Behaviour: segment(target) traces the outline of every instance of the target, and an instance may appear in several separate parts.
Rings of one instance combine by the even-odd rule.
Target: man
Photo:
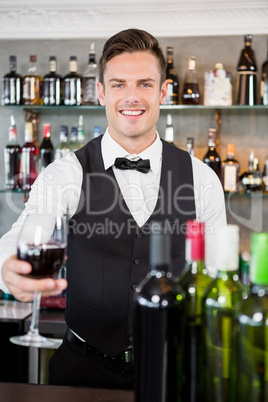
[[[50,364],[51,383],[84,386],[132,388],[133,378],[130,348],[131,344],[132,306],[135,287],[149,271],[148,256],[150,225],[153,220],[165,220],[172,234],[172,259],[174,276],[178,276],[184,265],[185,233],[185,221],[196,218],[207,223],[207,259],[209,268],[213,268],[214,233],[218,225],[226,224],[224,200],[221,184],[212,169],[187,153],[161,140],[155,128],[159,117],[159,105],[164,104],[167,94],[167,82],[165,78],[165,60],[157,40],[145,31],[130,29],[116,34],[106,42],[100,62],[100,80],[98,87],[100,104],[106,107],[108,127],[104,135],[91,141],[78,151],[52,163],[38,178],[32,188],[25,210],[44,214],[59,210],[70,215],[69,229],[67,271],[68,290],[66,311],[67,333],[60,348],[56,352]],[[34,290],[42,290],[44,295],[53,295],[62,291],[67,285],[65,281],[48,279],[36,280],[25,278],[21,274],[30,272],[30,265],[15,258],[16,241],[22,217],[0,241],[3,289],[23,301],[31,301]]]

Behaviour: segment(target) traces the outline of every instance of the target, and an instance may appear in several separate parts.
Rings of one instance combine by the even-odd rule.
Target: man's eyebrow
[[[151,82],[155,82],[157,81],[152,78],[148,78],[150,77],[142,79],[137,80],[138,83]],[[107,82],[115,82],[122,83],[127,81],[124,79],[116,78],[112,78]]]

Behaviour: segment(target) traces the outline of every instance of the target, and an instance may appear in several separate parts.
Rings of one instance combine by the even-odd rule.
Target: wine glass
[[[39,279],[56,276],[63,264],[65,258],[67,243],[67,229],[66,218],[61,216],[47,215],[27,215],[20,233],[17,246],[17,258],[29,262],[32,267],[32,271],[25,276],[36,279]],[[45,347],[53,346],[54,341],[39,334],[39,316],[41,296],[41,291],[34,291],[33,308],[30,327],[28,333],[24,335],[16,336],[10,338],[11,342],[22,346]]]

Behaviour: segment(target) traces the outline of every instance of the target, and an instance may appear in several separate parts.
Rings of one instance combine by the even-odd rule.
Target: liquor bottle
[[[240,402],[263,402],[268,400],[268,359],[267,361],[268,349],[267,336],[268,330],[267,309],[268,303],[268,233],[261,232],[259,233],[253,233],[251,239],[251,254],[250,273],[251,291],[247,299],[239,306],[237,314],[236,337],[236,390],[235,401]]]
[[[187,71],[184,83],[182,95],[182,104],[189,105],[199,105],[200,101],[200,94],[199,89],[198,78],[196,70],[196,57],[192,56],[191,55],[188,59],[187,67]]]
[[[75,152],[78,148],[77,135],[77,127],[73,126],[75,127],[71,127],[70,140],[69,145],[69,149],[71,152]]]
[[[168,105],[178,104],[179,102],[179,80],[174,67],[173,54],[173,46],[168,46],[167,49],[167,61],[166,74],[166,78],[168,81],[168,85],[167,96],[165,104]]]
[[[51,126],[49,123],[45,123],[44,125],[43,123],[43,139],[40,146],[39,151],[39,172],[40,172],[46,168],[54,159],[54,147],[51,141]]]
[[[208,145],[208,149],[203,159],[203,162],[213,169],[218,176],[220,176],[221,159],[216,149],[216,129],[210,127],[209,132]]]
[[[79,118],[77,130],[77,149],[79,149],[85,145],[85,129],[83,119],[83,115],[80,115]]]
[[[25,122],[25,142],[22,148],[21,156],[20,173],[20,185],[23,190],[30,190],[31,187],[38,175],[37,170],[38,148],[34,145],[33,136],[33,126],[31,122]]]
[[[263,193],[268,193],[268,157],[266,157],[264,164],[263,171],[263,175],[262,180],[263,184],[262,185],[262,189]]]
[[[21,152],[21,148],[17,140],[17,131],[14,117],[13,115],[10,116],[9,139],[7,144],[4,149],[4,153],[5,175],[5,189],[16,189],[20,188],[19,180],[20,158]]]
[[[30,55],[28,73],[22,79],[23,92],[22,97],[22,103],[26,105],[43,105],[43,78],[37,72],[37,59],[36,55]]]
[[[3,85],[2,104],[5,105],[18,105],[21,103],[22,81],[22,77],[16,71],[17,66],[16,65],[17,61],[16,56],[10,56],[9,59],[9,73],[5,74],[3,78]]]
[[[251,47],[253,36],[251,35],[245,35],[244,37],[245,47],[241,51],[241,52],[237,67],[238,74],[237,79],[237,105],[248,105],[252,106],[257,104],[257,67],[255,59],[255,55],[254,51]]]
[[[77,72],[77,57],[73,56],[70,57],[69,66],[69,73],[64,77],[63,82],[63,100],[65,105],[80,105],[81,103],[81,77]]]
[[[70,150],[68,144],[68,126],[64,125],[61,125],[60,128],[60,141],[55,151],[55,159],[58,159],[63,157],[67,155],[67,154]]]
[[[90,47],[89,55],[88,64],[82,76],[82,105],[97,105],[98,103],[97,89],[98,75],[98,66],[96,60],[95,45],[93,41]]]
[[[248,170],[245,172],[240,176],[240,180],[242,185],[242,187],[245,193],[249,194],[253,192],[257,192],[262,191],[262,172],[258,170],[258,159],[254,157],[254,151],[250,151]]]
[[[150,259],[151,271],[136,289],[134,299],[134,330],[133,334],[134,350],[135,396],[135,402],[171,402],[180,401],[181,393],[182,366],[181,353],[183,347],[181,330],[184,326],[184,294],[173,278],[170,270],[171,260],[171,252],[170,235],[165,227],[159,223],[155,222],[151,226],[150,245]]]
[[[260,86],[261,104],[267,106],[268,104],[268,39],[267,42],[267,57],[262,66],[261,84]]]
[[[184,347],[184,371],[185,381],[183,385],[182,398],[183,401],[199,402],[205,400],[204,387],[204,380],[203,375],[204,371],[203,350],[204,344],[202,319],[202,298],[205,290],[212,281],[212,279],[209,275],[204,262],[205,254],[205,227],[204,223],[195,220],[187,221],[186,232],[186,265],[181,275],[176,281],[185,293],[185,317],[184,336],[185,340]]]
[[[97,125],[95,127],[94,125],[93,132],[93,138],[95,138],[101,135],[101,127]]]
[[[222,227],[217,228],[216,239],[216,259],[217,277],[208,286],[204,293],[202,307],[203,305],[203,325],[205,344],[205,360],[204,367],[206,379],[205,381],[207,401],[220,402],[228,402],[233,401],[234,389],[234,365],[235,361],[234,356],[234,336],[235,316],[238,305],[247,295],[246,289],[239,279],[239,227],[236,225],[227,225]]]
[[[240,166],[239,162],[235,159],[235,148],[234,144],[228,144],[227,147],[227,159],[221,162],[221,181],[225,192],[234,192],[238,190],[239,181],[240,177]]]
[[[186,148],[187,151],[190,155],[194,156],[194,138],[192,137],[187,137]]]
[[[57,61],[55,56],[50,56],[49,59],[49,73],[44,76],[43,87],[43,101],[44,105],[60,105],[61,103],[61,84],[62,80],[60,75],[58,74],[57,73]]]
[[[165,140],[169,143],[173,145],[175,145],[174,142],[174,129],[172,121],[172,118],[171,114],[168,114],[167,117],[167,119],[165,131]]]

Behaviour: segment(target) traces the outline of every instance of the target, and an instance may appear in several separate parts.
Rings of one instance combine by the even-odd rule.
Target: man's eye
[[[123,87],[123,84],[115,84],[114,83],[113,88],[119,88]]]
[[[144,83],[140,85],[143,87],[151,87],[151,85],[147,83]]]

